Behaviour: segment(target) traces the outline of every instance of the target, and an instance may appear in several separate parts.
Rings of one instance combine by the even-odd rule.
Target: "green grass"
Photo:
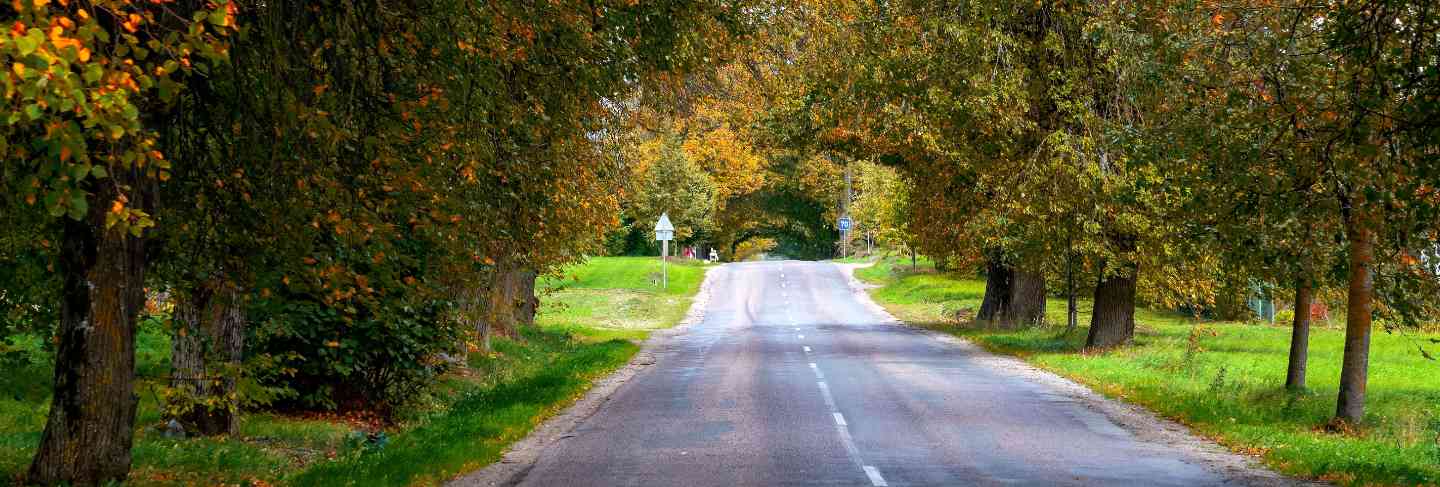
[[[320,464],[288,479],[286,483],[299,486],[384,486],[439,485],[456,475],[482,467],[499,459],[505,447],[529,433],[541,420],[577,399],[590,386],[591,381],[626,363],[639,347],[633,343],[617,339],[596,343],[579,342],[559,333],[535,332],[528,335],[525,344],[508,343],[501,346],[500,358],[474,357],[476,367],[494,372],[504,370],[510,377],[487,386],[468,391],[450,407],[419,426],[396,435],[386,448],[376,451],[357,448],[333,461]],[[525,356],[525,360],[518,360],[503,352],[506,347]]]
[[[910,269],[891,260],[858,272],[857,277],[882,286],[871,290],[873,297],[901,320],[941,329],[969,339],[992,351],[1013,355],[1084,384],[1108,396],[1136,403],[1191,426],[1193,430],[1240,452],[1260,455],[1269,466],[1291,475],[1335,481],[1343,485],[1440,485],[1440,364],[1423,358],[1415,349],[1417,343],[1440,336],[1422,333],[1394,334],[1377,331],[1372,344],[1366,424],[1358,431],[1344,434],[1326,432],[1323,427],[1333,415],[1343,344],[1343,331],[1323,328],[1312,331],[1309,367],[1310,391],[1290,394],[1283,389],[1289,338],[1289,327],[1231,322],[1197,321],[1181,315],[1143,308],[1138,310],[1136,345],[1100,354],[1081,353],[1090,311],[1090,300],[1079,301],[1080,329],[1063,337],[1063,325],[1009,332],[962,327],[949,316],[961,309],[976,310],[983,296],[983,281],[973,278]],[[1052,299],[1048,304],[1049,322],[1064,324],[1064,300]]]
[[[650,331],[675,325],[683,318],[707,269],[696,263],[670,265],[671,288],[662,291],[652,277],[660,268],[655,258],[598,258],[568,269],[566,278],[542,281],[542,305],[535,328],[524,330],[522,340],[494,339],[494,353],[472,353],[466,367],[441,379],[399,424],[387,429],[388,443],[382,449],[366,449],[352,438],[361,422],[331,415],[288,416],[257,412],[241,415],[239,435],[216,438],[166,439],[154,430],[162,421],[158,401],[148,385],[168,373],[169,341],[163,329],[154,324],[142,327],[137,342],[137,369],[142,378],[133,469],[127,485],[215,485],[270,484],[316,486],[347,485],[383,486],[434,485],[497,460],[507,445],[525,436],[545,418],[571,404],[597,379],[626,363]],[[0,483],[18,478],[27,467],[45,422],[51,368],[38,339],[20,336],[5,349],[22,349],[37,360],[0,366]]]
[[[582,264],[566,268],[561,279],[545,279],[541,287],[572,289],[622,289],[638,291],[648,291],[680,296],[689,296],[696,293],[705,273],[706,265],[691,259],[672,259],[668,265],[669,287],[661,290],[662,265],[658,257],[595,257]]]

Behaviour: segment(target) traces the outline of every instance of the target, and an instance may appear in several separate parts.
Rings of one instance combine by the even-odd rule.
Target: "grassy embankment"
[[[136,392],[142,397],[130,485],[354,485],[377,486],[437,485],[458,474],[496,461],[506,445],[523,437],[542,420],[580,397],[593,381],[623,365],[639,348],[633,340],[643,339],[650,330],[672,326],[684,316],[706,270],[697,264],[670,265],[670,289],[661,292],[655,277],[660,265],[654,258],[597,258],[567,271],[567,278],[545,281],[537,329],[527,331],[523,340],[496,339],[494,354],[473,353],[468,358],[468,367],[448,375],[410,409],[399,424],[386,428],[387,440],[382,448],[367,447],[356,432],[368,428],[364,418],[317,415],[298,417],[255,412],[242,415],[239,434],[228,438],[164,439],[154,427],[162,422],[155,394],[144,384]],[[47,409],[50,367],[37,339],[23,339],[4,347],[27,350],[32,363],[4,363],[0,369],[0,483],[12,481],[24,471],[38,441]],[[159,381],[168,371],[169,341],[159,323],[143,325],[138,341],[139,375]]]
[[[1266,464],[1286,474],[1330,480],[1343,485],[1440,485],[1440,364],[1421,357],[1416,344],[1440,337],[1435,333],[1392,334],[1377,330],[1372,342],[1367,423],[1358,431],[1334,434],[1322,428],[1333,415],[1343,344],[1343,329],[1322,327],[1311,332],[1308,392],[1294,394],[1283,389],[1290,331],[1288,326],[1195,320],[1178,314],[1148,309],[1138,309],[1136,345],[1100,354],[1081,354],[1090,312],[1089,299],[1079,301],[1080,329],[1062,337],[1066,301],[1053,298],[1048,302],[1048,321],[1057,325],[1022,331],[980,330],[948,319],[959,309],[977,310],[985,290],[983,281],[975,277],[936,273],[926,264],[912,271],[908,260],[887,259],[872,267],[858,270],[857,277],[881,286],[871,290],[872,296],[898,318],[913,324],[936,328],[964,337],[992,351],[1012,355],[1086,385],[1110,397],[1136,403],[1191,426],[1193,430],[1238,451],[1262,456]]]

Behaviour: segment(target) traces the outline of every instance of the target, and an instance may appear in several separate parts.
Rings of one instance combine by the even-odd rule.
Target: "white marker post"
[[[668,289],[668,242],[673,239],[674,231],[674,227],[668,217],[668,213],[662,213],[655,226],[656,241],[657,240],[662,242],[662,289]]]

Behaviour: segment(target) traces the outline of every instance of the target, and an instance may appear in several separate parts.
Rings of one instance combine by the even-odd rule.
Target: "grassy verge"
[[[496,339],[494,354],[471,353],[467,367],[448,375],[418,402],[405,421],[387,430],[383,448],[364,441],[361,431],[370,427],[369,418],[326,415],[289,416],[255,412],[241,416],[239,434],[225,438],[164,439],[154,427],[162,422],[156,396],[142,382],[133,471],[127,485],[350,485],[383,486],[439,485],[451,477],[496,461],[505,447],[529,433],[540,421],[577,400],[594,380],[627,363],[649,331],[674,325],[683,318],[706,270],[696,263],[670,264],[670,287],[662,291],[652,278],[660,269],[654,258],[597,258],[568,270],[566,278],[544,281],[543,305],[535,328],[526,330],[522,340]],[[18,478],[27,466],[45,422],[51,366],[43,360],[0,363],[0,484]],[[151,324],[140,329],[137,356],[139,375],[157,380],[167,373],[170,345],[162,326]],[[6,344],[5,349],[28,349],[33,357],[43,357],[38,339]]]
[[[642,339],[652,330],[672,326],[683,319],[705,275],[705,266],[696,260],[673,261],[668,265],[669,287],[661,290],[661,265],[656,257],[606,257],[592,259],[583,265],[567,269],[562,278],[548,279],[542,283],[542,310],[536,321],[543,329],[564,330],[592,339]]]
[[[1330,480],[1345,485],[1440,485],[1440,364],[1423,358],[1416,350],[1416,344],[1439,336],[1433,333],[1394,334],[1377,332],[1372,342],[1367,422],[1361,431],[1330,433],[1321,428],[1333,414],[1343,343],[1343,330],[1319,328],[1312,333],[1309,367],[1310,391],[1290,394],[1283,389],[1289,337],[1289,327],[1229,322],[1199,321],[1171,313],[1148,309],[1138,309],[1136,345],[1102,354],[1080,354],[1090,313],[1089,300],[1080,301],[1081,328],[1065,337],[1062,325],[1011,332],[966,328],[951,318],[958,309],[977,310],[983,295],[984,282],[967,276],[941,275],[924,266],[912,270],[907,262],[887,260],[874,267],[859,270],[856,277],[881,286],[871,290],[872,296],[899,318],[913,324],[941,329],[967,338],[992,351],[1018,356],[1040,367],[1078,381],[1110,397],[1143,405],[1237,451],[1261,456],[1268,465],[1286,474]],[[1064,300],[1049,301],[1049,321],[1064,324]]]

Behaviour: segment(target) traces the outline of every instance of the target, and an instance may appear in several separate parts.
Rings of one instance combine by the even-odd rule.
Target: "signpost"
[[[662,289],[668,289],[668,245],[669,241],[673,240],[674,232],[674,227],[668,217],[668,213],[662,213],[655,226],[656,241],[662,241]]]
[[[852,219],[848,216],[841,216],[837,222],[837,227],[841,234],[842,248],[842,257],[848,257],[848,233],[852,226]]]

